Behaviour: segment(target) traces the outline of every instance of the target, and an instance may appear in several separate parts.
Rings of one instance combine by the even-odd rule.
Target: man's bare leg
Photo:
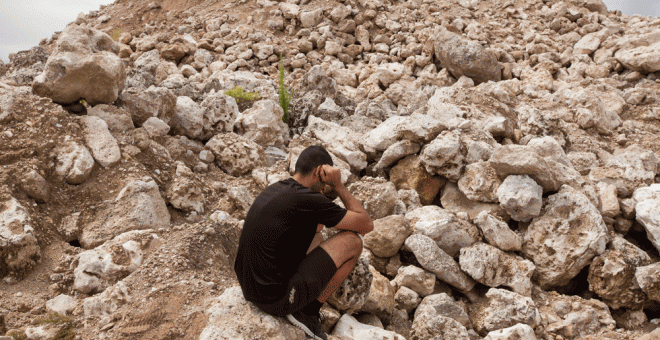
[[[340,286],[344,279],[348,276],[355,266],[361,254],[363,245],[360,236],[352,232],[344,231],[330,238],[319,245],[330,255],[334,262],[337,269],[336,273],[318,297],[318,301],[325,302],[336,289]]]
[[[321,232],[324,226],[322,224],[318,224],[317,228],[316,233],[306,253],[307,254],[309,254],[312,250],[318,246],[324,241],[323,236]]]

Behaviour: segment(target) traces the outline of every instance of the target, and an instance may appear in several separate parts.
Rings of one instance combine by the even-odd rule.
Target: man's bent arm
[[[335,227],[336,229],[353,231],[363,235],[372,231],[373,229],[373,222],[367,212],[362,205],[348,190],[341,182],[340,184],[335,187],[335,191],[337,192],[345,207],[348,211],[344,217]]]

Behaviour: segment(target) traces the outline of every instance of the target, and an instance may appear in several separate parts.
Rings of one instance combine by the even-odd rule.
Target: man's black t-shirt
[[[249,301],[260,303],[269,303],[282,297],[285,293],[288,281],[293,275],[304,258],[315,233],[318,223],[330,228],[336,226],[346,214],[346,210],[337,205],[320,193],[313,191],[297,182],[292,178],[277,182],[266,188],[255,200],[247,214],[239,242],[238,250],[234,268],[245,298]]]

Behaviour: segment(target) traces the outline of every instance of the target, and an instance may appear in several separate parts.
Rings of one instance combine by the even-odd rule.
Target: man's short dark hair
[[[299,156],[295,166],[295,172],[305,176],[312,172],[312,170],[321,165],[325,165],[326,164],[332,166],[333,162],[331,157],[327,150],[321,146],[311,146],[305,149]]]

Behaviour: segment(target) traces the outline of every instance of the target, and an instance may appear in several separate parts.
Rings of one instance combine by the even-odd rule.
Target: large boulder
[[[404,216],[400,215],[392,215],[374,221],[374,230],[363,237],[365,247],[371,250],[377,257],[392,257],[398,252],[407,237],[412,233],[412,229]]]
[[[440,62],[443,67],[448,69],[451,74],[458,79],[462,76],[466,76],[472,78],[476,83],[480,83],[490,81],[500,81],[502,76],[501,67],[494,53],[486,49],[479,44],[465,38],[458,34],[448,31],[445,27],[441,27],[435,37],[434,51],[436,57]]]
[[[498,188],[496,193],[501,207],[516,221],[528,221],[540,214],[542,205],[542,200],[543,188],[534,181],[531,177],[524,175],[512,175],[507,177]]]
[[[203,111],[203,132],[202,139],[207,140],[217,133],[225,133],[233,131],[239,114],[239,109],[235,99],[232,97],[228,96],[221,91],[216,92],[213,89],[205,98],[201,104]]]
[[[0,203],[0,277],[4,277],[8,275],[17,276],[22,276],[26,272],[36,266],[37,262],[40,258],[40,248],[37,240],[35,236],[35,231],[31,224],[31,220],[27,210],[15,198],[12,197]]]
[[[484,202],[498,202],[497,191],[502,183],[497,174],[497,173],[488,162],[481,161],[473,163],[467,165],[464,173],[457,183],[462,193],[470,200]]]
[[[134,124],[139,127],[148,119],[152,117],[157,117],[169,125],[174,115],[174,110],[177,103],[177,96],[170,89],[163,87],[156,87],[152,86],[145,90],[133,88],[129,88],[121,93],[118,99],[117,104],[124,109],[130,114]]]
[[[426,170],[431,174],[441,175],[456,183],[461,177],[465,164],[465,157],[463,154],[464,147],[460,139],[460,132],[454,130],[452,131],[444,131],[435,139],[430,143],[423,147],[420,155],[420,159],[425,166]]]
[[[565,285],[580,272],[583,267],[589,264],[594,257],[604,252],[608,239],[608,230],[598,210],[585,195],[568,186],[563,186],[557,194],[549,196],[542,215],[533,219],[524,236],[523,245],[523,252],[525,256],[533,261],[537,266],[534,277],[542,288],[546,288]]]
[[[35,94],[50,98],[55,102],[61,104],[72,104],[84,99],[91,105],[114,102],[123,89],[126,75],[123,63],[117,54],[119,50],[119,44],[112,40],[107,34],[91,28],[74,25],[70,25],[61,33],[56,45],[54,53],[49,57],[43,73],[36,77],[32,86]]]
[[[352,169],[359,172],[367,167],[367,157],[365,153],[360,150],[360,136],[349,128],[341,126],[339,124],[321,119],[314,116],[308,116],[308,124],[305,130],[309,132],[312,136],[321,141],[328,151],[336,155],[350,165]]]
[[[91,248],[97,246],[110,239],[125,232],[133,230],[141,230],[149,228],[170,228],[170,216],[165,202],[160,194],[159,188],[155,181],[149,177],[144,178],[131,180],[118,194],[114,201],[99,209],[93,221],[84,225],[80,239],[80,244],[85,248]]]
[[[390,331],[377,327],[361,323],[352,316],[348,314],[344,314],[337,323],[331,335],[341,339],[371,339],[394,340],[403,340],[406,338],[392,331]]]
[[[137,269],[142,264],[144,257],[144,251],[149,245],[151,241],[157,238],[152,229],[126,232],[96,248],[87,250],[77,255],[72,263],[74,270],[74,278],[73,289],[78,292],[84,294],[92,294],[102,292],[108,287],[113,285]]]
[[[361,309],[361,311],[374,314],[375,315],[383,317],[388,317],[393,311],[395,307],[395,288],[390,283],[389,279],[388,279],[377,271],[373,266],[369,266],[369,269],[373,277],[367,298]]]
[[[339,310],[345,313],[351,314],[361,309],[367,301],[369,297],[370,291],[372,285],[373,275],[369,268],[367,258],[361,257],[358,261],[355,267],[328,299],[327,302]]]
[[[406,217],[413,229],[413,233],[420,234],[427,236],[434,240],[439,248],[454,258],[458,254],[461,248],[469,246],[480,240],[481,236],[477,227],[467,221],[458,218],[454,213],[434,205],[430,205],[415,209],[406,213]]]
[[[395,278],[390,282],[398,289],[401,287],[406,287],[416,292],[419,296],[424,297],[431,294],[434,290],[436,279],[435,275],[413,265],[402,267],[400,267]]]
[[[407,250],[412,252],[417,260],[423,268],[435,274],[438,279],[451,285],[462,291],[471,291],[476,283],[462,271],[454,259],[436,245],[435,241],[427,236],[419,234],[414,234],[407,238],[404,244]]]
[[[519,323],[526,324],[532,327],[536,327],[541,321],[536,305],[532,299],[507,290],[495,288],[490,288],[486,294],[486,299],[471,310],[471,319],[477,331],[482,334],[486,334],[489,332],[513,326]]]
[[[373,220],[376,220],[392,214],[397,200],[397,192],[395,186],[390,182],[380,178],[363,177],[360,181],[353,183],[348,186],[348,190],[360,201]]]
[[[213,152],[216,164],[224,171],[234,176],[242,175],[263,164],[265,158],[263,148],[254,142],[244,137],[232,132],[229,133],[217,134],[206,143],[206,148]]]
[[[462,270],[468,274],[476,281],[493,288],[504,286],[509,287],[516,293],[526,296],[531,296],[532,288],[531,278],[536,266],[530,261],[519,257],[513,254],[506,253],[490,245],[483,243],[478,243],[462,249],[459,259],[459,263]]]
[[[108,167],[115,164],[121,160],[121,151],[116,140],[109,131],[107,123],[99,117],[86,115],[86,116],[81,117],[84,129],[84,135],[86,143],[90,147],[91,154],[98,163],[103,167]]]
[[[519,235],[512,231],[507,224],[495,216],[483,211],[474,218],[474,223],[479,227],[483,234],[486,241],[490,244],[504,251],[520,251],[522,247],[522,241]]]
[[[282,120],[283,111],[279,104],[272,100],[265,99],[255,102],[253,106],[240,114],[236,121],[236,125],[238,133],[264,147],[271,146],[280,147],[287,144],[289,139],[289,135],[288,126]]]
[[[89,178],[94,165],[94,159],[86,147],[73,141],[69,141],[62,146],[56,149],[57,157],[55,172],[59,178],[63,179],[67,184],[78,184],[82,183]]]
[[[446,181],[442,176],[435,176],[428,173],[419,159],[419,155],[410,155],[399,161],[389,172],[390,181],[395,184],[397,189],[411,189],[416,191],[422,204],[426,205],[431,204]]]
[[[412,339],[447,339],[466,340],[471,339],[465,327],[470,323],[466,313],[446,294],[439,294],[427,296],[418,307],[415,312],[411,333]]]
[[[306,339],[305,333],[282,318],[274,317],[263,312],[251,303],[245,300],[240,287],[236,286],[226,289],[223,294],[215,299],[214,303],[208,311],[209,319],[199,337],[200,340],[242,340],[261,339],[284,340],[302,340]]]
[[[650,264],[650,260],[640,257],[638,252],[622,250],[611,250],[607,249],[602,255],[595,257],[589,268],[589,274],[588,278],[590,290],[596,293],[609,306],[614,309],[619,309],[623,307],[631,309],[638,309],[642,308],[646,299],[646,295],[640,287],[638,282],[635,278],[637,268],[646,265]],[[631,243],[629,247],[635,247]]]
[[[201,214],[204,210],[204,203],[206,200],[203,191],[203,185],[196,177],[190,168],[181,162],[177,162],[175,176],[167,191],[168,202],[175,208],[186,211],[195,211]]]
[[[635,206],[636,220],[645,228],[648,238],[657,249],[660,249],[660,184],[653,184],[650,186],[636,189],[633,195],[633,199],[637,202]]]
[[[619,48],[614,55],[617,61],[621,63],[625,67],[631,70],[646,73],[656,72],[660,70],[660,34],[657,32],[646,33],[646,34],[626,36],[618,42]]]
[[[179,96],[177,98],[173,116],[170,126],[175,134],[184,135],[192,139],[198,138],[202,134],[203,124],[203,118],[204,110],[194,100],[186,96]]]
[[[645,266],[641,266],[636,268],[635,275],[636,280],[644,293],[648,296],[648,298],[657,302],[660,302],[660,263],[654,263]]]

